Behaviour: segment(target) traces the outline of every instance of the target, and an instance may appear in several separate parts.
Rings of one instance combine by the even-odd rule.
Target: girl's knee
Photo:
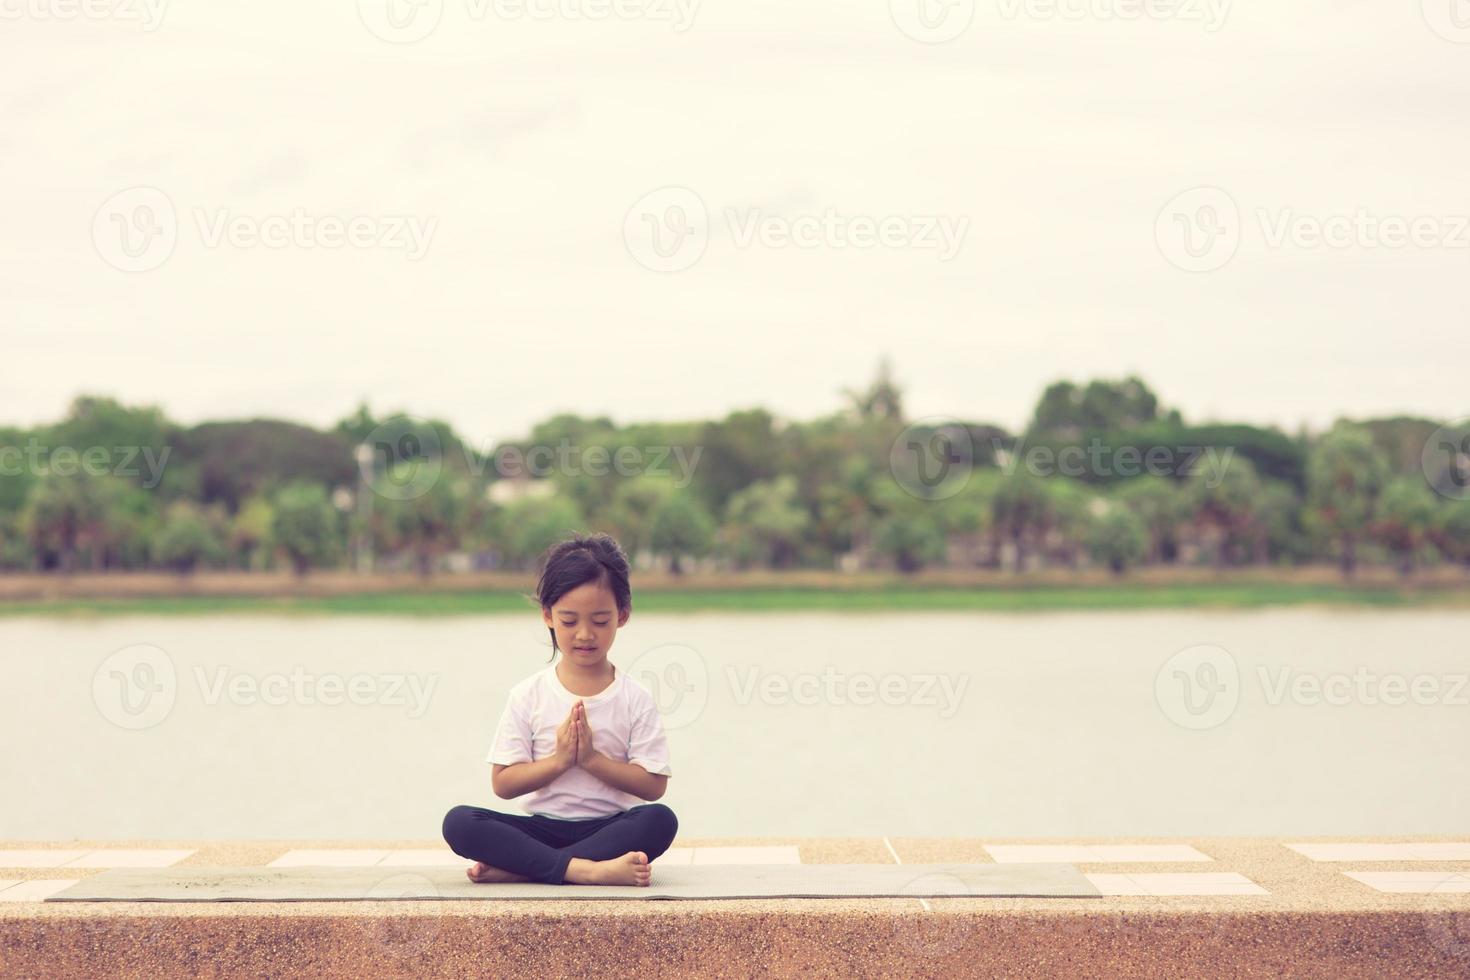
[[[670,843],[677,834],[678,822],[677,817],[672,809],[666,805],[659,803],[651,803],[643,806],[644,818],[656,831],[658,835]]]
[[[464,828],[473,818],[472,814],[473,808],[466,805],[460,805],[449,809],[442,822],[441,831],[444,839],[453,849],[456,842],[461,836]]]

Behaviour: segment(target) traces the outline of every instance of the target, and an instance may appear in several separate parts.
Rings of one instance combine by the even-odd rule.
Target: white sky
[[[474,440],[514,437],[558,410],[640,419],[714,417],[758,403],[792,419],[828,413],[890,353],[911,415],[952,415],[1019,426],[1049,381],[1139,373],[1187,416],[1322,427],[1339,415],[1467,413],[1470,234],[1453,220],[1470,212],[1470,47],[1434,1],[1237,3],[1216,32],[1186,16],[1125,21],[1106,15],[1128,0],[1061,0],[1080,20],[1048,16],[1041,0],[978,0],[971,27],[947,44],[919,44],[896,27],[887,0],[702,0],[686,32],[660,21],[506,18],[469,0],[443,0],[438,28],[416,44],[385,44],[360,19],[389,0],[172,0],[154,31],[139,26],[144,0],[86,0],[118,17],[60,20],[77,0],[0,0],[0,332],[0,421],[26,424],[58,418],[80,391],[158,404],[180,422],[267,414],[328,425],[358,404],[444,417]],[[737,246],[726,209],[781,215],[940,216],[970,222],[958,255],[942,262],[933,249]],[[426,255],[411,261],[401,249],[208,246],[199,218],[288,216],[297,208],[316,218],[405,215],[436,222]],[[648,192],[671,184],[694,189],[709,212],[709,245],[692,268],[662,274],[640,266],[624,237],[624,216]],[[1215,272],[1174,267],[1155,238],[1155,218],[1177,193],[1202,184],[1224,189],[1240,211],[1236,256]],[[135,185],[163,190],[175,210],[176,248],[158,267],[128,274],[107,264],[92,225],[105,201]],[[1352,214],[1434,218],[1450,246],[1270,247],[1267,234],[1286,209],[1312,220]]]

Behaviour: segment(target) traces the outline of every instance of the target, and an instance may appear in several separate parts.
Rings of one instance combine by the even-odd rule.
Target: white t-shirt
[[[607,688],[592,697],[582,697],[595,748],[615,761],[635,763],[651,773],[671,775],[669,755],[661,718],[652,694],[644,685],[616,670],[614,678]],[[507,765],[538,760],[556,754],[556,731],[579,698],[561,683],[554,663],[512,687],[486,762]],[[606,817],[648,802],[607,784],[581,766],[573,766],[545,786],[518,799],[526,811],[567,820]]]

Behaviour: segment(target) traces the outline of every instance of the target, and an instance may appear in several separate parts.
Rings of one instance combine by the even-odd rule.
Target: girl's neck
[[[568,682],[586,684],[609,684],[616,676],[616,668],[611,662],[605,659],[599,664],[585,667],[575,664],[564,657],[558,664],[559,676]]]

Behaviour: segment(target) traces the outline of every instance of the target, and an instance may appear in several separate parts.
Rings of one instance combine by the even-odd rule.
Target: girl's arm
[[[507,765],[494,764],[492,770],[492,790],[503,799],[512,799],[543,787],[577,764],[578,752],[578,733],[572,721],[577,709],[575,705],[556,731],[556,748],[553,754],[538,760]]]
[[[509,765],[495,764],[492,768],[492,789],[500,798],[509,800],[544,787],[570,768],[569,760],[559,755],[553,755],[531,762],[526,762]]]
[[[573,709],[574,722],[573,733],[578,741],[577,764],[604,782],[622,791],[650,801],[659,799],[665,792],[668,776],[651,773],[636,763],[618,761],[595,749],[592,734],[580,701]]]
[[[591,773],[615,788],[649,801],[657,800],[664,794],[669,776],[651,773],[637,764],[617,761],[600,752],[594,752],[581,764]]]

